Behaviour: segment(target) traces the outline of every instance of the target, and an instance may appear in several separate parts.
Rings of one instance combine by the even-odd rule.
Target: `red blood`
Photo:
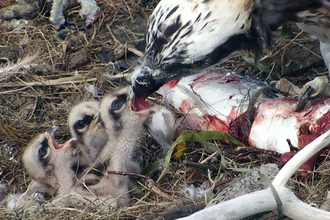
[[[208,122],[208,126],[207,130],[212,131],[220,131],[228,133],[228,128],[226,124],[220,119],[215,116],[206,114],[208,115],[204,115],[203,118],[204,119]]]
[[[299,142],[298,144],[298,148],[301,149],[310,143],[318,137],[330,129],[330,112],[325,113],[318,121],[312,122],[312,118],[316,116],[313,114],[316,108],[317,109],[329,100],[325,100],[321,98],[319,99],[315,99],[312,104],[313,108],[309,110],[305,110],[305,114],[299,116],[299,120],[306,121],[300,125],[299,130],[298,138]],[[314,156],[304,163],[299,169],[311,171],[313,169],[317,159],[320,156],[321,152],[317,152]],[[279,167],[284,166],[297,152],[289,152],[282,155],[280,159]],[[298,171],[296,172],[300,179],[305,179],[310,175],[308,172],[302,171]]]
[[[217,116],[208,115],[204,115],[203,118],[191,116],[189,114],[177,120],[184,126],[195,131],[221,131],[227,133],[228,133],[228,128],[224,122],[216,117]]]
[[[309,105],[299,112],[295,111],[297,101],[297,97],[280,98],[276,99],[262,101],[255,106],[253,127],[259,125],[267,120],[279,120],[295,118],[296,122],[294,130],[298,136],[298,148],[301,149],[325,132],[330,129],[330,111],[320,116],[320,109],[329,105],[330,101],[329,97],[323,96],[324,97],[312,99]],[[242,108],[235,106],[233,106],[229,114],[224,121],[223,121],[215,116],[206,114],[201,118],[197,119],[198,116],[193,117],[185,116],[186,121],[182,122],[188,124],[196,130],[213,130],[227,132],[235,138],[248,145],[247,139],[250,132],[250,126],[246,117],[246,113],[242,114]],[[197,85],[205,85],[206,88],[210,82],[214,82],[218,84],[235,83],[242,83],[242,78],[236,75],[210,74],[213,73],[208,71],[203,74],[199,74],[190,85],[192,89]],[[312,170],[317,159],[320,154],[319,152],[299,168],[303,170]],[[179,107],[180,111],[187,113],[197,104],[192,101],[184,100]],[[296,154],[296,152],[289,152],[282,155],[279,166],[282,166]],[[177,86],[180,80],[172,80],[166,84],[171,88]],[[309,175],[307,172],[303,171],[296,172],[300,178],[304,179]],[[271,115],[264,113],[269,113],[271,111],[275,113]],[[321,117],[319,120],[315,121],[317,117]]]
[[[205,121],[199,117],[195,117],[188,114],[184,116],[179,118],[178,119],[177,121],[183,126],[189,129],[196,131],[206,131],[207,129],[207,125]]]
[[[280,158],[279,165],[278,163],[279,168],[282,168],[294,155],[298,152],[288,152],[283,154],[282,154]]]
[[[199,74],[193,81],[190,85],[193,89],[195,85],[211,81],[218,82],[218,84],[237,83],[241,83],[241,79],[240,76],[236,75],[232,75],[216,74],[207,72],[204,74]]]
[[[314,123],[312,124],[309,122],[307,122],[301,125],[299,129],[300,134],[299,135],[299,146],[300,150],[302,148],[311,142],[324,133],[330,129],[330,112],[328,112],[321,117],[323,118],[321,118]]]
[[[228,130],[229,130],[228,133],[236,139],[240,141],[249,147],[248,138],[250,130],[248,121],[247,120],[247,114],[246,112],[242,114],[241,115],[230,122]]]
[[[175,79],[171,80],[164,84],[165,85],[167,85],[171,88],[175,87],[179,82],[180,82],[181,78],[179,79]]]
[[[196,79],[195,78],[191,84],[190,83],[191,88],[194,88],[194,86],[202,82],[210,81],[215,80],[215,77],[211,77],[207,74],[201,74],[203,75],[199,75]]]
[[[312,171],[316,162],[316,161],[320,155],[321,152],[318,152],[312,157],[299,167],[299,169],[296,173],[298,177],[302,180],[307,178],[307,177],[311,174],[305,171]],[[288,152],[286,153],[285,153],[281,156],[280,161],[278,166],[281,168],[298,152]]]
[[[189,100],[185,99],[186,100],[183,100],[179,109],[181,112],[186,113],[190,111],[192,107],[191,108]]]
[[[230,75],[226,77],[226,83],[231,83],[232,84],[237,83],[241,83],[242,80],[241,77],[240,77],[237,75]]]

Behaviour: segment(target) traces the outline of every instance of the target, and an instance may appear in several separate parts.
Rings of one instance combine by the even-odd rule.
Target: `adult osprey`
[[[271,36],[271,32],[286,22],[291,21],[319,27],[325,32],[319,34],[330,43],[330,19],[324,18],[330,15],[330,0],[163,0],[158,5],[149,19],[144,62],[133,74],[132,81],[135,97],[134,101],[136,109],[143,108],[145,98],[158,89],[165,83],[173,79],[197,73],[201,70],[215,64],[232,53],[241,50],[253,50],[257,54],[262,52],[264,43],[269,44]],[[322,54],[330,59],[330,46],[328,46]],[[322,15],[324,19],[319,20]]]

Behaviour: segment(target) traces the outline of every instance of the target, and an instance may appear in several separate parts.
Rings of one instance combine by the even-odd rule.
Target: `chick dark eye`
[[[74,124],[74,128],[77,129],[82,129],[89,125],[93,119],[93,117],[89,115],[85,115],[83,119],[78,121]]]
[[[49,152],[49,148],[48,144],[47,139],[44,139],[41,144],[41,146],[39,150],[38,151],[39,157],[42,158],[46,157],[47,156]]]
[[[113,101],[111,105],[111,109],[116,111],[117,110],[121,109],[125,102],[123,99],[117,99]]]

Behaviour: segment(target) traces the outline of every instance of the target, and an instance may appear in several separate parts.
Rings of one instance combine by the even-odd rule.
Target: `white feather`
[[[205,198],[206,195],[206,197],[212,192],[213,188],[214,187],[208,186],[204,186],[202,185],[198,187],[195,187],[195,186],[191,184],[191,185],[190,185],[185,184],[181,185],[181,190],[186,196],[192,200],[197,200]]]
[[[100,9],[97,4],[95,0],[77,0],[77,2],[81,4],[81,9],[79,13],[82,18],[85,18],[85,25],[89,25],[90,24],[95,20],[98,13]]]
[[[175,117],[173,113],[168,109],[164,107],[161,107],[159,111],[153,114],[148,124],[148,128],[149,132],[153,137],[160,145],[162,148],[164,153],[166,153],[170,148],[173,142],[173,137],[174,139],[175,132],[178,126],[175,121]]]
[[[10,73],[19,71],[21,68],[25,68],[28,69],[32,67],[36,67],[38,65],[31,63],[39,56],[39,52],[34,53],[36,54],[26,56],[26,57],[22,59],[17,61],[17,63],[10,63],[7,65],[0,67],[0,80],[8,76]]]
[[[39,208],[41,203],[44,199],[43,195],[39,193],[28,194],[22,193],[24,194],[9,194],[7,198],[7,208],[12,211],[16,212],[23,208],[27,211],[28,210],[33,212]]]
[[[77,0],[78,3],[81,4],[81,8],[79,12],[80,16],[85,19],[85,25],[89,25],[90,24],[95,20],[98,13],[100,9],[99,8],[96,1],[94,0]],[[67,5],[68,4],[68,0],[54,0],[52,6],[50,18],[50,20],[54,25],[57,28],[64,24],[66,20],[63,13],[64,9]]]
[[[58,28],[65,23],[65,18],[63,13],[64,9],[67,4],[67,0],[54,0],[52,6],[52,8],[50,14],[50,20],[54,25],[57,29]]]

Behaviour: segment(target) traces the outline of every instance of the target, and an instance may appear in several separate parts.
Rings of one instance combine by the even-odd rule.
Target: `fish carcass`
[[[288,141],[299,149],[305,146],[330,128],[330,97],[325,95],[312,99],[306,107],[300,112],[295,111],[298,100],[298,96],[270,98],[263,94],[258,98],[251,114],[253,121],[249,121],[247,111],[251,97],[257,92],[264,88],[271,87],[267,83],[255,80],[246,76],[242,76],[235,72],[230,70],[215,67],[197,74],[179,79],[170,81],[157,91],[164,97],[165,102],[171,105],[185,115],[182,118],[182,125],[193,130],[200,130],[222,131],[231,134],[232,136],[248,145],[262,149],[276,151],[281,154],[288,153],[292,154]],[[314,165],[316,157],[312,166]]]

